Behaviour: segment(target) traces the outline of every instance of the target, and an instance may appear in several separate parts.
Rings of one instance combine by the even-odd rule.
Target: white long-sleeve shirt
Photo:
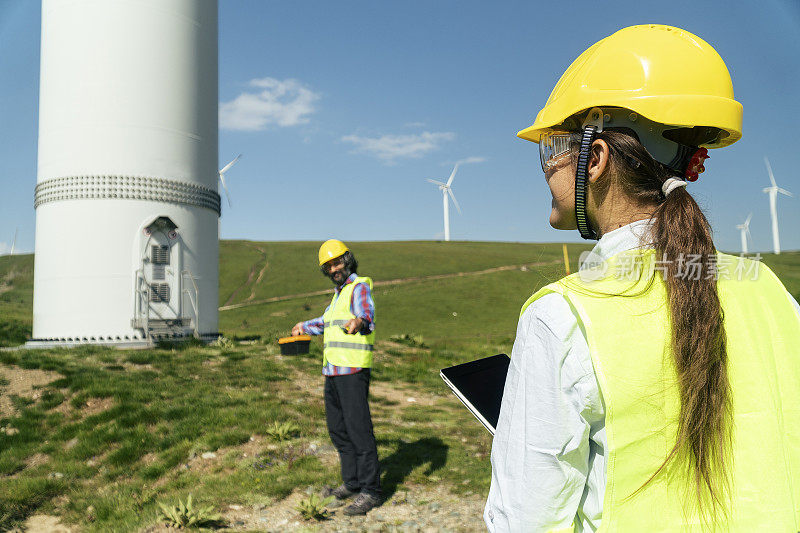
[[[586,340],[573,313],[562,295],[552,293],[539,298],[528,307],[520,318],[505,387],[502,405],[491,451],[492,481],[484,513],[485,522],[490,532],[520,531],[536,532],[569,527],[573,522],[577,532],[594,531],[600,526],[606,479],[606,443],[604,406]],[[603,259],[642,246],[642,238],[650,230],[649,220],[638,221],[603,235],[591,252]],[[787,292],[799,315],[800,307]]]

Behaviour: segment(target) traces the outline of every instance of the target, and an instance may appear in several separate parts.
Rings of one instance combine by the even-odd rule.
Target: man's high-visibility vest
[[[323,316],[324,324],[324,338],[323,365],[329,362],[337,366],[367,368],[372,367],[374,340],[375,336],[373,332],[367,335],[345,333],[342,328],[347,322],[355,317],[351,310],[351,300],[355,286],[360,283],[367,283],[372,290],[372,278],[359,276],[351,283],[344,286],[338,294],[334,294],[331,304]]]
[[[604,405],[607,441],[606,484],[600,532],[684,532],[689,531],[800,532],[800,320],[781,282],[765,265],[725,254],[717,254],[718,292],[722,304],[728,356],[727,369],[733,408],[733,443],[727,466],[732,481],[727,516],[719,515],[714,529],[705,528],[696,504],[695,485],[682,462],[655,477],[643,490],[636,492],[657,470],[675,444],[680,403],[673,355],[670,350],[671,318],[663,275],[654,272],[655,252],[638,250],[621,254],[608,261],[608,270],[596,281],[582,281],[579,272],[543,288],[526,301],[525,308],[546,293],[559,293],[566,299],[586,337]],[[642,277],[621,275],[631,260],[643,266]]]

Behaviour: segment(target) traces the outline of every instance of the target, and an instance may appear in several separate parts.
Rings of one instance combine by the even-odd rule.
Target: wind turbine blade
[[[19,228],[15,228],[15,232],[11,247],[10,254],[11,255],[13,256],[15,251],[15,246],[17,237],[18,229]]]
[[[446,187],[445,186],[447,185],[445,183],[435,180],[431,179],[427,179],[425,180],[438,186]]]
[[[768,173],[771,183],[773,187],[777,187],[769,161],[765,155],[764,160],[767,167]]]
[[[448,186],[450,186],[452,183],[455,175],[459,166],[459,163],[456,163],[452,172],[446,184]]]
[[[776,190],[780,193],[790,197],[793,197],[793,194],[785,189],[779,188]]]
[[[752,213],[750,213],[746,219],[744,223],[745,228],[746,227],[749,227],[749,225],[752,215]]]
[[[229,170],[240,158],[242,154],[239,154],[231,161],[221,169],[219,171],[220,174],[223,174]]]
[[[746,227],[745,229],[747,236],[752,243],[752,237],[750,232],[749,227]]]
[[[229,208],[231,207],[231,204],[229,192],[226,185],[224,178],[224,173],[220,172],[219,177],[224,190],[227,201]]]
[[[460,206],[453,193],[451,189],[449,187],[446,189],[459,213],[461,215],[461,211]]]

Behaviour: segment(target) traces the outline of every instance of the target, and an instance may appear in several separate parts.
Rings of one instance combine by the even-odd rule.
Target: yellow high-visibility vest
[[[535,300],[548,293],[560,293],[571,307],[585,335],[604,404],[607,441],[606,484],[600,531],[609,532],[795,532],[800,531],[800,320],[782,284],[766,265],[724,254],[717,254],[719,277],[717,285],[723,311],[728,357],[727,367],[733,408],[733,448],[727,464],[732,481],[727,516],[718,516],[715,528],[705,528],[697,508],[694,484],[682,463],[660,474],[643,490],[636,492],[660,466],[675,443],[680,404],[673,356],[670,350],[671,320],[665,285],[661,272],[654,272],[655,252],[638,250],[617,255],[608,261],[608,271],[597,281],[582,281],[579,272],[543,288],[526,301],[523,311]],[[642,266],[642,277],[620,275],[632,260]]]
[[[365,335],[359,333],[347,335],[341,327],[356,316],[351,312],[351,299],[355,286],[360,283],[367,283],[372,290],[372,278],[358,276],[353,282],[346,285],[342,288],[338,295],[334,294],[331,304],[323,316],[324,324],[324,336],[323,365],[329,362],[337,366],[368,368],[372,366],[375,332]]]

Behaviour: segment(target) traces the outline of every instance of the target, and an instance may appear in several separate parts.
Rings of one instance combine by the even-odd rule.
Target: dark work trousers
[[[325,377],[324,395],[327,425],[330,437],[339,454],[342,478],[345,486],[350,490],[363,492],[376,496],[380,496],[380,470],[376,445],[368,402],[370,375],[370,369],[366,368],[354,374]]]

